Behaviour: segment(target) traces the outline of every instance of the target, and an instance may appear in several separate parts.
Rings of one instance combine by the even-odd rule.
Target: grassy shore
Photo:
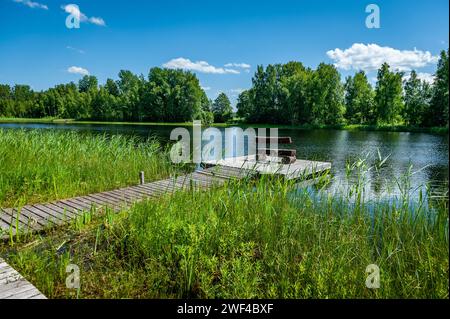
[[[186,191],[136,204],[129,210],[116,214],[106,211],[96,216],[87,215],[75,223],[68,229],[51,231],[43,236],[36,236],[25,241],[0,245],[0,252],[7,261],[49,297],[54,298],[394,298],[448,298],[449,263],[448,252],[448,201],[409,206],[408,201],[395,205],[379,202],[364,202],[359,192],[344,194],[340,197],[330,196],[319,191],[313,195],[306,189],[296,189],[293,184],[272,180],[260,180],[255,183],[237,182],[208,191]],[[67,264],[77,264],[81,270],[81,287],[78,291],[65,288]],[[366,288],[366,266],[376,264],[380,270],[380,289]]]
[[[364,185],[369,169],[359,165],[348,165],[348,176],[362,176],[360,180],[338,193],[329,194],[325,186],[331,177],[325,175],[314,189],[296,187],[293,183],[267,178],[256,181],[244,180],[206,191],[182,191],[139,203],[119,213],[104,210],[94,214],[89,212],[69,225],[26,236],[20,234],[0,243],[0,255],[47,296],[51,298],[361,298],[448,298],[449,265],[448,196],[431,200],[422,192],[413,203],[410,198],[408,175],[399,180],[400,198],[395,202],[378,199],[367,201],[364,197]],[[13,206],[88,193],[137,183],[138,171],[144,170],[148,180],[166,178],[174,169],[169,164],[167,152],[155,142],[143,142],[133,138],[37,130],[0,130],[0,201],[2,206]],[[67,264],[77,264],[81,271],[81,289],[75,290],[65,288]],[[376,264],[380,270],[380,289],[366,288],[366,266]],[[379,172],[372,168],[370,174]]]
[[[420,127],[401,125],[312,125],[308,124],[302,125],[265,124],[255,124],[239,122],[233,123],[214,123],[209,126],[216,127],[228,127],[235,126],[260,128],[266,128],[293,129],[303,130],[320,129],[348,130],[363,131],[379,131],[402,132],[415,132],[439,134],[448,134],[450,128],[446,127]],[[149,122],[114,122],[92,121],[86,121],[67,119],[56,119],[52,118],[36,119],[10,118],[0,118],[0,123],[43,123],[66,124],[74,123],[79,124],[125,125],[134,125],[153,126],[157,125],[164,126],[192,126],[192,122],[173,123]]]
[[[138,183],[139,171],[144,171],[147,181],[161,179],[168,176],[174,169],[170,164],[169,158],[156,141],[143,142],[135,138],[128,138],[116,135],[108,137],[100,135],[80,134],[73,132],[60,132],[40,130],[4,130],[0,129],[0,207],[9,207],[27,203],[33,203],[69,197],[107,190]]]

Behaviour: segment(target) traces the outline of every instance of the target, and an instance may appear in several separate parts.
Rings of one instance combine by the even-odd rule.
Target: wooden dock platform
[[[254,178],[263,174],[280,175],[288,179],[301,178],[306,179],[310,176],[330,169],[331,164],[329,163],[298,160],[295,164],[285,165],[274,163],[256,163],[251,160],[238,159],[234,161],[226,160],[213,163],[209,162],[205,163],[209,168],[184,175],[154,182],[76,197],[47,203],[26,205],[20,208],[0,208],[0,239],[6,239],[17,234],[17,230],[21,233],[38,232],[56,226],[65,224],[86,212],[104,207],[108,207],[116,211],[130,206],[136,202],[148,198],[153,198],[182,189],[188,189],[192,187],[203,189],[214,186],[222,186],[227,180],[249,177]]]
[[[312,175],[323,172],[331,167],[329,163],[305,161],[300,160],[293,165],[284,165],[277,163],[256,163],[247,159],[229,160],[213,163],[205,163],[208,168],[188,174],[148,183],[66,199],[54,201],[48,203],[27,205],[20,208],[0,208],[0,240],[5,240],[18,233],[25,234],[32,232],[39,232],[54,227],[66,224],[85,213],[85,212],[107,207],[116,211],[129,207],[134,203],[149,198],[153,198],[180,190],[193,188],[202,189],[221,186],[226,182],[233,179],[256,178],[260,175],[265,174],[280,175],[288,179],[298,178]],[[46,298],[40,292],[0,258],[0,299],[7,298]]]
[[[262,161],[256,161],[256,154],[247,156],[228,158],[217,161],[209,161],[205,162],[206,165],[211,167],[216,166],[236,168],[254,171],[260,175],[268,174],[270,175],[281,176],[287,180],[300,179],[307,179],[313,175],[318,174],[331,169],[331,163],[327,162],[310,161],[297,159],[293,164],[282,164],[280,158],[271,156],[266,156],[266,160]]]
[[[3,260],[0,257],[0,299],[47,299],[42,293],[11,267]]]

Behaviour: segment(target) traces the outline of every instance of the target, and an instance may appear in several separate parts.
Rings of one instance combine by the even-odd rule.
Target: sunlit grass
[[[112,136],[37,130],[6,130],[0,129],[0,207],[8,207],[76,196],[120,187],[138,183],[138,173],[143,170],[148,181],[166,178],[173,170],[167,155],[162,150],[158,142],[152,140],[145,142],[138,139],[116,135]]]
[[[448,298],[448,201],[427,202],[412,207],[407,204],[394,205],[381,201],[364,202],[363,197],[356,194],[340,197],[318,190],[312,193],[310,188],[298,188],[291,183],[269,179],[263,179],[253,183],[248,181],[236,182],[206,191],[182,191],[137,204],[129,210],[116,214],[108,212],[78,221],[67,230],[50,232],[44,237],[36,237],[24,243],[4,246],[8,261],[49,297],[62,298],[77,297],[75,291],[65,288],[65,266],[71,262],[81,267],[81,287],[78,297],[83,298],[366,298]],[[369,264],[375,264],[380,268],[381,284],[380,289],[368,289],[365,284],[368,275],[364,272]]]

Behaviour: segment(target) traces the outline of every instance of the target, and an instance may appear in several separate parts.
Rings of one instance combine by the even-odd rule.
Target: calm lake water
[[[390,156],[377,174],[373,168],[367,175],[367,192],[370,197],[381,197],[389,193],[398,195],[399,191],[395,186],[395,181],[400,179],[412,165],[411,187],[413,190],[426,185],[431,189],[433,194],[448,194],[449,160],[449,140],[448,135],[436,135],[424,133],[352,131],[338,130],[311,130],[279,129],[279,136],[291,136],[295,145],[289,146],[297,148],[297,158],[332,162],[332,169],[333,181],[328,187],[335,190],[352,182],[353,175],[349,180],[346,176],[346,164],[361,159],[366,159],[366,166],[372,166],[377,162],[379,150],[382,157]],[[174,126],[118,125],[83,124],[0,123],[0,128],[17,129],[47,129],[70,130],[82,132],[133,135],[144,137],[156,137],[163,141],[168,141],[172,130]],[[415,196],[419,193],[415,191]]]

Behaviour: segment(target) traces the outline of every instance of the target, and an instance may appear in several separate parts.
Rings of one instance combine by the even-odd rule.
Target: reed
[[[131,209],[115,214],[109,211],[76,221],[69,229],[51,231],[42,237],[36,236],[26,242],[11,244],[5,243],[1,249],[10,263],[45,294],[54,298],[321,298],[448,298],[449,263],[448,252],[448,198],[428,201],[425,193],[417,203],[400,199],[397,203],[381,200],[365,200],[362,187],[350,188],[339,194],[326,192],[327,177],[323,177],[315,187],[305,187],[269,177],[254,181],[231,182],[223,187],[202,191],[182,191],[136,204]],[[81,267],[81,288],[78,292],[65,288],[65,268],[70,262]],[[376,264],[380,270],[380,289],[366,288],[366,266]]]
[[[0,207],[9,207],[64,198],[117,188],[139,183],[139,172],[143,170],[147,181],[162,179],[170,175],[175,170],[170,164],[167,154],[156,140],[144,141],[140,139],[115,135],[111,136],[79,133],[36,130],[10,130],[0,129]]]

